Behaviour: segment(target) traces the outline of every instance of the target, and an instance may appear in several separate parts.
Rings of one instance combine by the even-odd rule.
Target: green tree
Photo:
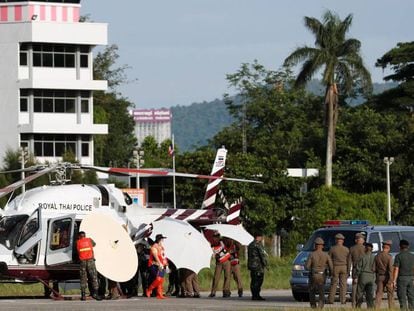
[[[284,63],[286,67],[303,63],[302,67],[296,79],[295,86],[304,86],[310,79],[322,69],[322,80],[326,88],[325,93],[326,119],[327,128],[326,141],[326,162],[325,183],[329,188],[332,184],[332,161],[335,150],[335,131],[338,118],[339,91],[343,92],[345,96],[350,93],[357,83],[367,92],[371,91],[372,86],[370,74],[366,68],[360,55],[360,50],[361,44],[359,40],[345,37],[352,23],[352,15],[350,14],[343,20],[336,14],[330,11],[326,11],[323,16],[322,21],[312,17],[304,17],[305,25],[312,33],[315,37],[315,47],[304,46],[297,49],[288,56]]]
[[[105,92],[99,91],[94,93],[94,123],[108,123],[108,135],[104,136],[96,136],[94,147],[95,160],[95,164],[102,165],[116,164],[118,166],[126,166],[137,143],[134,133],[134,121],[128,110],[134,105],[115,91],[121,84],[129,82],[126,75],[126,71],[129,67],[125,65],[118,67],[115,66],[119,57],[117,45],[112,45],[107,47],[104,51],[98,53],[94,60],[94,78],[100,80],[107,80],[111,92]]]

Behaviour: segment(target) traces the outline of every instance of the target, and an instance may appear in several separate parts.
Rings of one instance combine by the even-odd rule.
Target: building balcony
[[[48,22],[21,22],[19,23],[3,24],[0,28],[0,33],[1,41],[10,43],[14,42],[53,43],[69,44],[92,45],[107,45],[107,24],[103,23],[70,23]]]
[[[108,134],[108,124],[95,124],[88,122],[78,124],[76,114],[72,113],[34,113],[32,123],[19,124],[19,133],[38,133],[61,134],[90,134],[94,135],[101,134]],[[20,121],[28,121],[28,113],[21,113]]]

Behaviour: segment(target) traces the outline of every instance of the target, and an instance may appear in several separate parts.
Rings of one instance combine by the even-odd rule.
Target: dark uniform
[[[315,241],[316,250],[311,253],[306,262],[305,266],[309,273],[309,290],[310,304],[312,308],[316,308],[316,292],[319,296],[319,300],[318,307],[323,309],[324,303],[324,289],[326,278],[326,271],[328,268],[331,273],[333,270],[333,266],[332,261],[329,255],[323,252],[323,247],[318,248],[317,245],[324,245],[323,239],[318,237]]]
[[[376,293],[375,306],[378,310],[381,306],[384,289],[385,288],[387,292],[388,306],[391,310],[394,305],[393,291],[392,280],[392,269],[393,271],[392,262],[392,258],[390,254],[386,252],[382,251],[375,256],[373,270],[376,274],[376,287],[377,285]],[[386,245],[391,246],[393,242],[388,240],[383,243],[383,247]]]
[[[375,257],[372,253],[373,244],[369,243],[366,243],[365,248],[365,253],[354,268],[355,271],[354,274],[357,278],[356,304],[356,308],[361,308],[363,301],[363,297],[365,293],[367,308],[374,308],[374,294],[373,289],[374,285],[375,277],[373,270],[374,261]]]
[[[251,282],[250,286],[252,294],[252,300],[265,300],[260,295],[261,287],[263,283],[264,277],[264,270],[267,265],[266,253],[262,244],[260,240],[255,239],[255,240],[251,242],[248,246],[248,269],[250,270],[251,278]],[[256,235],[257,237],[262,235]]]
[[[400,240],[400,253],[396,255],[394,263],[394,267],[396,270],[394,274],[394,281],[396,281],[397,287],[397,294],[401,309],[407,309],[414,310],[414,294],[413,279],[414,259],[414,255],[408,251],[409,243],[405,240]],[[408,299],[408,307],[407,304],[407,297]]]
[[[339,279],[340,296],[340,300],[341,304],[345,304],[346,302],[347,279],[348,275],[348,261],[349,249],[342,245],[337,244],[330,248],[329,254],[332,260],[333,264],[333,271],[332,275],[330,291],[328,301],[331,305],[334,303],[337,285]],[[335,235],[336,240],[343,240],[346,238],[341,234],[339,233]]]
[[[363,244],[363,242],[365,238],[363,234],[358,232],[355,236],[356,244],[349,249],[348,262],[348,275],[352,272],[352,306],[355,307],[356,305],[357,282],[356,267],[359,260],[364,256],[365,252],[365,248]],[[361,242],[359,242],[362,241],[362,245]]]

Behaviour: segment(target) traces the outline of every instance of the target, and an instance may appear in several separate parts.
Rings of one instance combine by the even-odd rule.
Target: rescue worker
[[[167,291],[166,295],[169,296],[178,296],[180,291],[180,282],[179,273],[177,268],[173,262],[168,259],[168,265],[170,270],[169,275],[169,282]]]
[[[137,245],[136,250],[137,248],[138,260],[138,269],[137,274],[138,274],[140,278],[138,278],[138,285],[141,284],[143,292],[143,296],[146,297],[146,291],[149,285],[148,283],[149,276],[149,272],[148,263],[150,256],[150,247],[149,243],[145,240],[141,240]]]
[[[212,282],[211,294],[207,297],[215,297],[217,288],[219,283],[222,271],[224,271],[223,296],[225,298],[230,297],[231,293],[230,292],[230,279],[231,273],[230,254],[227,249],[223,241],[222,241],[218,232],[215,232],[213,236],[213,241],[211,245],[215,258],[216,263],[215,270]]]
[[[86,300],[86,290],[88,282],[88,276],[91,278],[93,289],[92,297],[97,300],[102,300],[98,293],[98,282],[94,256],[93,249],[95,242],[91,238],[87,238],[84,231],[80,231],[78,235],[77,246],[77,250],[80,262],[81,299],[82,301]]]
[[[365,237],[363,233],[357,233],[355,236],[355,245],[354,245],[349,249],[348,262],[348,274],[349,276],[352,270],[352,297],[351,295],[352,301],[352,307],[355,308],[356,304],[356,299],[357,295],[356,294],[358,286],[357,283],[357,278],[356,271],[355,269],[357,264],[364,254],[365,254],[366,248],[364,247]]]
[[[374,308],[374,285],[375,277],[374,273],[372,269],[374,262],[375,257],[372,253],[373,245],[370,243],[365,243],[365,252],[358,262],[354,267],[355,273],[353,273],[353,277],[356,276],[357,280],[356,302],[355,307],[360,308],[363,302],[364,294],[366,298],[367,308]]]
[[[240,269],[239,253],[240,249],[240,244],[235,241],[231,239],[227,239],[229,240],[229,245],[228,247],[230,254],[231,273],[237,285],[238,291],[238,296],[241,297],[243,296],[243,287]]]
[[[373,270],[376,274],[376,287],[377,285],[376,293],[375,306],[378,310],[381,306],[383,296],[384,288],[385,288],[387,292],[388,306],[391,310],[394,306],[393,290],[392,277],[392,269],[393,271],[392,262],[392,258],[389,253],[391,248],[392,242],[391,240],[387,240],[382,242],[383,250],[375,256]]]
[[[314,250],[309,256],[305,264],[306,269],[309,271],[309,292],[310,304],[313,309],[317,307],[322,309],[324,306],[324,302],[325,298],[324,291],[327,273],[326,272],[328,268],[330,273],[332,273],[333,269],[332,261],[330,256],[323,251],[324,241],[321,237],[317,237],[315,240]],[[316,293],[318,293],[318,302],[318,306],[316,300]]]
[[[251,282],[250,286],[252,295],[252,300],[266,300],[260,296],[261,287],[263,283],[264,277],[264,270],[267,266],[267,255],[262,244],[263,236],[262,234],[258,232],[254,234],[254,240],[248,246],[248,261],[247,265],[251,275]]]
[[[400,242],[400,252],[396,256],[394,261],[393,282],[394,287],[397,286],[397,294],[401,310],[402,309],[407,309],[414,310],[414,289],[413,285],[414,277],[413,279],[414,265],[414,255],[408,251],[409,247],[409,241],[402,239]],[[408,306],[407,303],[407,297],[408,299]]]
[[[146,291],[146,296],[151,298],[151,293],[155,288],[157,293],[156,296],[159,299],[163,299],[167,298],[163,294],[163,290],[164,276],[166,271],[167,265],[167,259],[164,252],[163,241],[166,237],[161,234],[157,234],[155,239],[155,243],[151,247],[150,254],[150,258],[148,262],[148,266],[150,270],[150,274],[152,275],[153,279],[151,284]]]
[[[336,244],[329,250],[329,254],[332,260],[333,266],[333,270],[331,282],[330,291],[328,299],[329,305],[334,303],[337,285],[339,279],[339,296],[341,304],[346,304],[347,279],[348,275],[348,261],[349,249],[343,245],[345,238],[341,233],[335,234]]]

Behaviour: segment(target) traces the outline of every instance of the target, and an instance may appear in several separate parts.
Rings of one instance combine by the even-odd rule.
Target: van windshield
[[[343,231],[345,230],[336,229],[338,230],[327,230],[317,231],[312,235],[304,246],[303,251],[314,251],[314,242],[317,237],[321,237],[325,242],[324,247],[324,251],[328,251],[331,247],[331,246],[335,245],[335,235],[339,233],[343,234],[345,236],[344,245],[349,248],[355,244],[355,234],[357,233],[364,232],[366,235],[366,232],[359,230],[349,230]]]

